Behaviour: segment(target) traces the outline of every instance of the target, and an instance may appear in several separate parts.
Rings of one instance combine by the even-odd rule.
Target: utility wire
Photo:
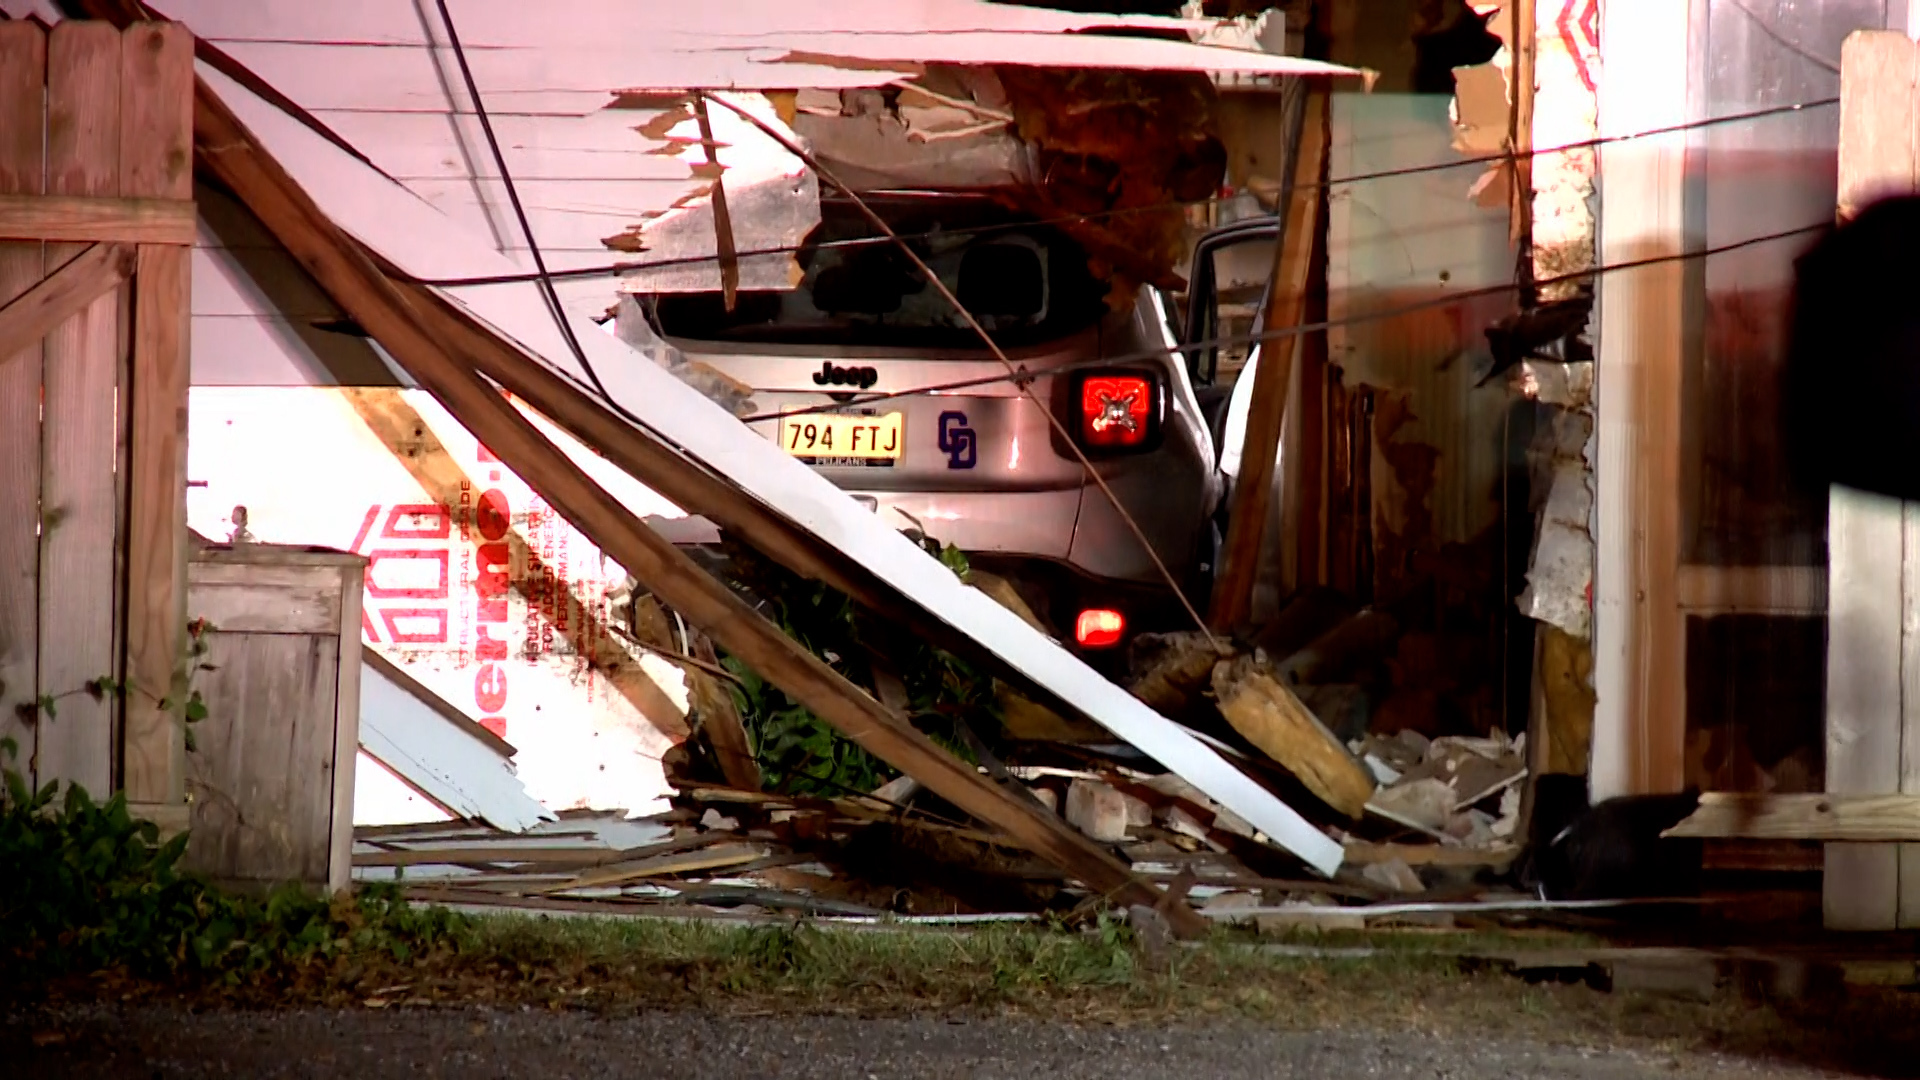
[[[1342,176],[1300,185],[1303,190],[1328,189],[1382,179],[1390,179],[1600,148],[1611,145],[1836,106],[1839,98],[1824,98],[1606,137],[1519,152],[1507,152]],[[450,278],[421,278],[401,275],[401,280],[430,287],[461,287],[609,277],[637,271],[702,265],[719,261],[718,254],[678,257],[545,272]],[[1014,229],[1104,221],[1141,214],[1215,205],[1229,200],[1213,196],[1202,200],[1173,201],[1002,225],[973,226],[941,231],[943,237],[989,234]],[[815,245],[822,250],[888,245],[893,242],[885,236],[825,241]],[[795,244],[735,251],[736,259],[796,253],[805,245]],[[901,234],[907,240],[927,240],[930,233]],[[496,154],[496,166],[506,173]]]
[[[905,239],[896,234],[888,223],[856,192],[806,150],[748,110],[722,96],[712,95],[709,99],[725,107],[773,139],[826,182],[840,189],[873,225],[887,237],[1002,364],[1019,392],[1047,421],[1097,485],[1192,620],[1212,647],[1219,648],[1218,640],[1135,519],[1052,408],[1038,398],[1025,380],[1032,376],[1014,364],[994,338]]]
[[[550,314],[576,360],[603,401],[630,420],[635,419],[618,406],[599,378],[578,339],[561,303],[534,232],[519,195],[450,12],[447,0],[437,0],[437,7],[444,24],[455,59],[518,224],[523,234],[536,269],[535,277]]]
[[[1038,370],[1022,369],[1015,375],[998,374],[920,386],[903,390],[852,396],[844,402],[743,416],[745,424],[827,412],[901,398],[973,388],[1127,362],[1158,359],[1173,353],[1235,345],[1254,345],[1304,334],[1392,319],[1479,298],[1516,292],[1521,287],[1513,282],[1450,293],[1425,301],[1323,321],[1241,335],[1228,335],[1167,347],[1155,348],[1066,363]],[[1535,287],[1590,280],[1606,274],[1704,258],[1831,229],[1831,223],[1823,222],[1693,251],[1589,268],[1535,281]]]

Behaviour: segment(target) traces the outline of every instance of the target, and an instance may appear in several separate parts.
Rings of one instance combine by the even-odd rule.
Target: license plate
[[[855,415],[811,414],[782,418],[779,439],[781,445],[791,456],[812,462],[892,462],[901,457],[903,446],[903,415],[897,413],[869,416]]]

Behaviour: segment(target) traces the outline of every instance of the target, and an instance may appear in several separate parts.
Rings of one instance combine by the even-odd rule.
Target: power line
[[[537,282],[549,313],[577,362],[601,400],[611,410],[630,423],[645,427],[640,420],[616,401],[604,386],[576,335],[555,288],[553,275],[548,271],[542,252],[521,200],[454,23],[446,0],[437,0],[437,6],[447,32],[450,45],[493,159],[536,268],[536,273],[532,280]]]
[[[1331,178],[1302,187],[1327,189],[1378,180],[1404,177],[1600,148],[1611,145],[1836,106],[1839,98],[1825,98],[1699,120],[1622,135],[1604,136],[1558,146],[1464,158]],[[689,256],[554,271],[452,278],[403,277],[412,284],[446,288],[611,277],[638,271],[703,265],[718,262],[718,254]],[[1215,197],[1200,200],[1174,201],[1081,214],[1066,215],[1015,224],[965,227],[942,231],[942,237],[988,234],[1020,228],[1106,221],[1134,215],[1218,204],[1228,200]],[[827,241],[814,245],[822,250],[892,244],[886,236]],[[805,245],[795,244],[735,251],[736,259],[797,253]],[[502,161],[495,160],[517,208],[518,201]],[[907,240],[927,240],[931,233],[901,234]]]
[[[1483,297],[1518,292],[1521,286],[1511,283],[1449,293],[1445,296],[1388,309],[1245,335],[1230,335],[1181,344],[1173,348],[1157,348],[1066,363],[1036,371],[1023,369],[1018,376],[994,375],[921,386],[899,391],[855,396],[844,402],[745,416],[741,422],[754,423],[794,416],[828,413],[849,407],[932,393],[966,389],[1134,361],[1158,359],[1170,353],[1235,345],[1254,345],[1295,336],[1396,318]],[[1700,259],[1822,231],[1832,227],[1828,221],[1703,249],[1596,267],[1538,280],[1534,287],[1589,280],[1606,274],[1670,263]]]

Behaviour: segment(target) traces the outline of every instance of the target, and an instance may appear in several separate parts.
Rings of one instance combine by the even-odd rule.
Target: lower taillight
[[[1151,378],[1135,375],[1088,376],[1082,381],[1080,391],[1080,436],[1083,444],[1091,448],[1126,449],[1144,445],[1150,436],[1155,404],[1155,387]]]
[[[1124,617],[1120,612],[1108,609],[1088,609],[1081,612],[1076,620],[1075,635],[1077,643],[1084,648],[1104,648],[1118,644],[1124,635],[1126,624]]]

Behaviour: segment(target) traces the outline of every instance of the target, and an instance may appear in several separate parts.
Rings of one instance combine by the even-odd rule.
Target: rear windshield
[[[665,336],[692,340],[755,343],[970,349],[980,342],[951,305],[860,211],[847,202],[822,200],[822,222],[806,237],[796,258],[805,275],[799,288],[782,292],[742,291],[729,313],[719,293],[660,294],[640,298],[658,330]],[[1096,324],[1104,313],[1105,286],[1091,274],[1083,249],[1053,229],[1014,218],[994,205],[948,200],[898,200],[871,203],[1001,345],[1017,345],[1056,340]]]

